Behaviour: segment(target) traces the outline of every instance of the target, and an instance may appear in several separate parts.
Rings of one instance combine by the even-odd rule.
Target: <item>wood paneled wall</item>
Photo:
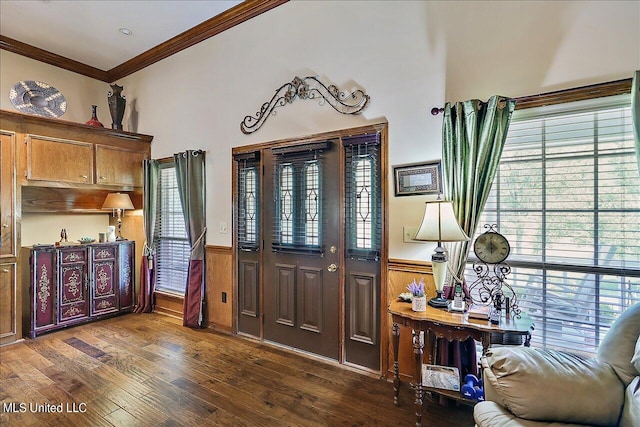
[[[207,285],[206,294],[206,299],[205,322],[211,327],[215,329],[231,333],[233,329],[233,319],[234,305],[232,248],[221,246],[206,246],[206,281]],[[226,302],[223,302],[223,293],[226,294]]]
[[[436,296],[435,287],[430,263],[404,260],[390,259],[388,265],[387,303],[397,299],[399,294],[406,291],[407,285],[415,279],[417,281],[424,280],[427,300]],[[400,326],[399,366],[400,373],[403,380],[407,380],[412,376],[415,369],[415,365],[412,342],[412,332],[410,328]],[[387,321],[388,327],[386,332],[389,345],[387,350],[388,364],[386,374],[387,378],[393,378],[393,355],[391,345],[391,330],[392,322],[391,315],[387,313]]]

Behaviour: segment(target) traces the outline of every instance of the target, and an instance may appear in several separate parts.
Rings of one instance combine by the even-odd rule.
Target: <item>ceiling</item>
[[[102,0],[98,1],[76,0],[0,0],[0,35],[12,39],[101,70],[111,70],[116,67],[243,2],[236,0],[163,0],[159,1],[143,0]],[[121,33],[120,28],[131,29],[131,36]]]

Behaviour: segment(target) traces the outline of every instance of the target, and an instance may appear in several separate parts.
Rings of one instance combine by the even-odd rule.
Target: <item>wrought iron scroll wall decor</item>
[[[335,85],[326,86],[315,77],[309,76],[302,79],[296,76],[291,82],[285,84],[278,88],[270,101],[264,103],[258,112],[254,116],[250,115],[245,116],[240,125],[241,131],[245,134],[249,134],[255,132],[262,126],[269,116],[276,113],[274,109],[292,102],[298,97],[302,99],[318,99],[320,105],[327,103],[338,112],[344,114],[359,114],[368,104],[371,97],[359,89],[351,93],[340,92]]]

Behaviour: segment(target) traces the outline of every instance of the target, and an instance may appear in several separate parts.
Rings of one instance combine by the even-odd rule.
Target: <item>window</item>
[[[483,224],[498,224],[500,232],[510,239],[512,250],[506,262],[513,268],[507,279],[516,291],[521,309],[531,315],[536,326],[531,344],[543,347],[571,350],[592,354],[616,317],[629,306],[640,300],[640,180],[635,153],[629,95],[624,95],[516,111],[512,120],[497,175],[478,227],[478,234],[483,232]],[[474,282],[475,276],[470,262],[465,275],[468,282]]]
[[[381,234],[380,211],[381,203],[379,183],[379,134],[371,134],[352,137],[344,139],[346,179],[345,191],[346,197],[346,236],[347,254],[354,257],[375,259],[380,256],[381,244]]]
[[[276,251],[311,253],[321,253],[323,249],[321,238],[322,233],[323,197],[322,180],[324,156],[323,151],[331,147],[330,140],[292,146],[273,148],[274,160],[273,168],[275,198],[274,203],[275,213],[272,226],[273,232],[272,249]]]
[[[319,246],[319,207],[320,203],[319,196],[320,188],[319,177],[320,179],[318,160],[308,162],[305,166],[305,236],[304,240],[306,245],[315,246]]]
[[[154,240],[156,251],[155,261],[156,275],[156,290],[183,295],[186,287],[190,250],[178,189],[174,162],[161,164],[158,187],[158,201]]]
[[[238,162],[238,174],[239,178],[238,189],[238,243],[241,249],[249,249],[256,250],[259,246],[258,242],[259,236],[259,213],[260,209],[259,200],[259,160],[252,160],[240,159]]]

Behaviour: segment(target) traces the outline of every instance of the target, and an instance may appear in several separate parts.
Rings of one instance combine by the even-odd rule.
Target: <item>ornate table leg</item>
[[[420,330],[413,330],[413,341],[415,361],[416,368],[415,375],[415,401],[416,427],[422,427],[421,417],[422,419],[423,394],[422,373],[424,344]]]
[[[483,332],[482,337],[482,355],[484,356],[487,352],[491,344],[491,333],[489,332]]]
[[[399,347],[400,329],[399,324],[394,322],[393,324],[392,331],[393,338],[392,339],[392,343],[394,359],[393,370],[394,368],[394,377],[393,381],[394,391],[394,404],[399,407],[399,390],[400,386],[399,371],[398,355]]]

